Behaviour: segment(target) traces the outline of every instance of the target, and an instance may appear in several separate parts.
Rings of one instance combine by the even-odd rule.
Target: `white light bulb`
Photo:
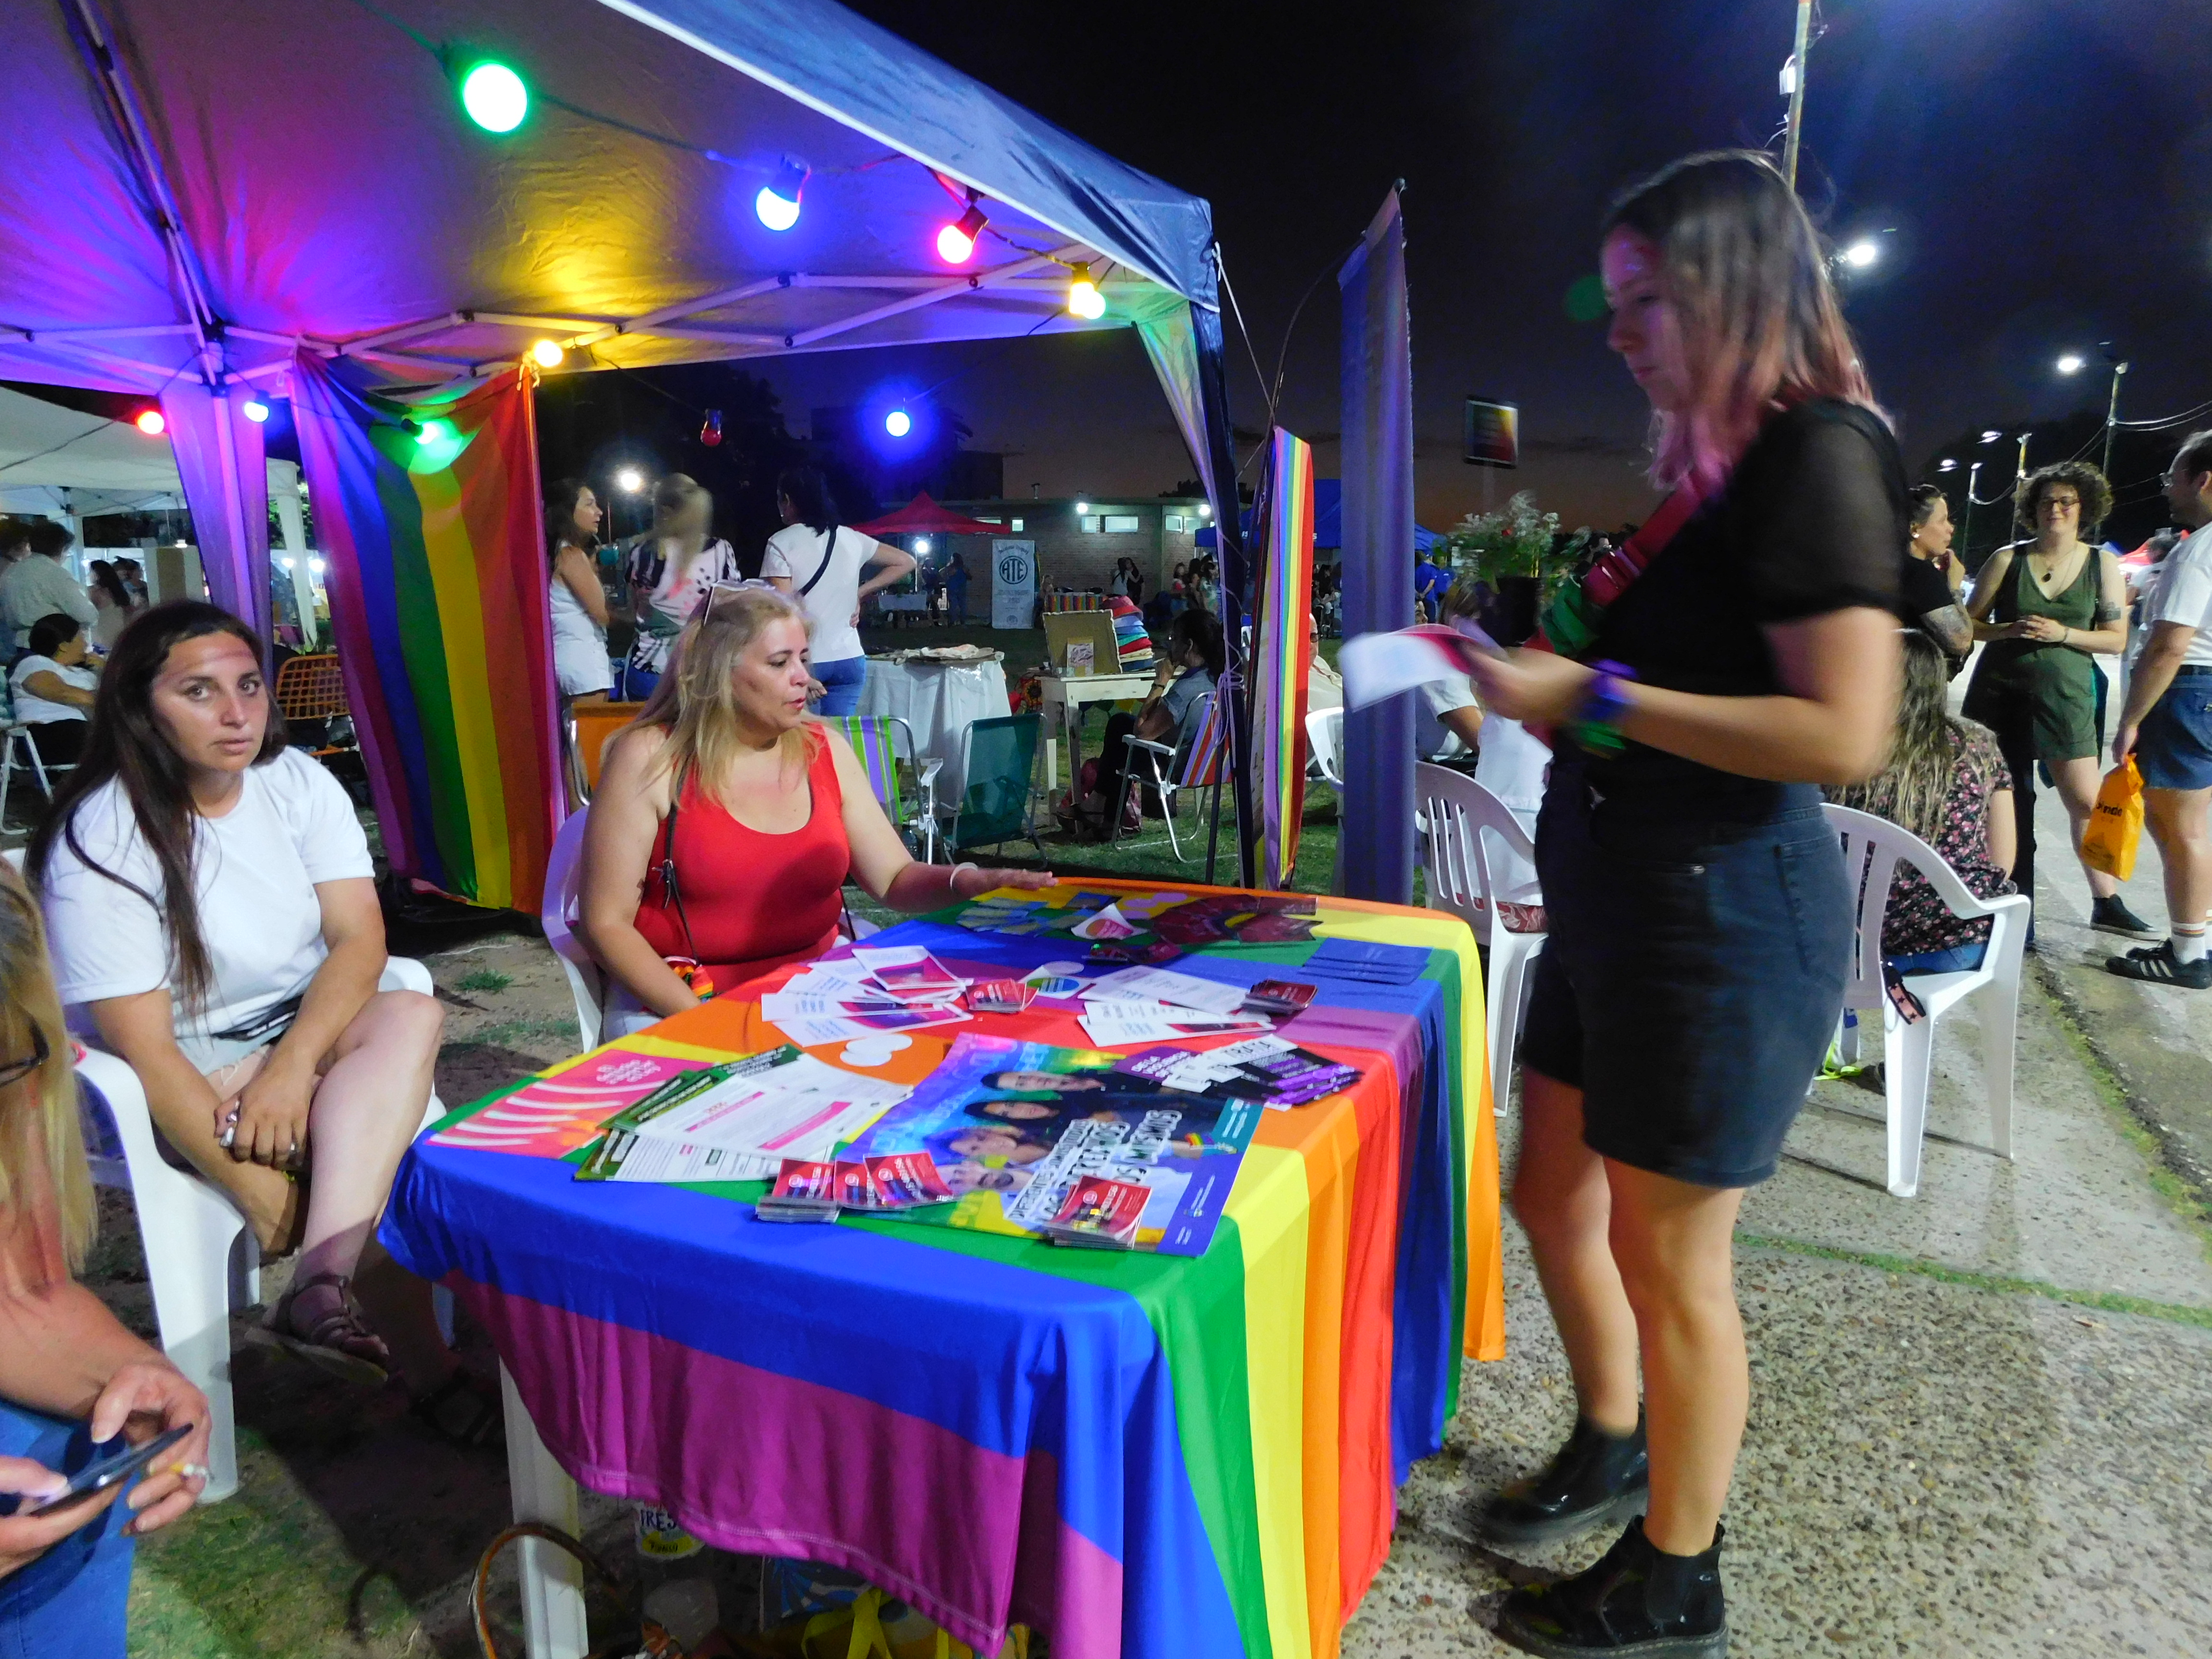
[[[324,574],[325,568],[325,562],[320,558],[311,558],[309,567],[312,574],[319,575]]]
[[[2085,367],[2085,359],[2078,355],[2070,353],[2061,356],[2057,362],[2056,368],[2060,374],[2071,375]]]
[[[1863,269],[1875,264],[1880,257],[1880,245],[1870,240],[1863,240],[1854,243],[1844,250],[1843,257],[1845,262],[1854,268]]]
[[[773,231],[781,232],[792,228],[800,216],[800,202],[781,195],[774,188],[763,186],[757,195],[754,203],[756,215],[763,226]]]
[[[911,416],[904,409],[893,409],[885,416],[884,425],[887,434],[893,438],[903,438],[910,433],[913,424]]]
[[[927,538],[917,538],[915,546],[915,551],[918,554],[926,556],[931,550],[931,544]]]
[[[636,468],[623,468],[617,471],[616,477],[617,487],[625,492],[635,494],[642,489],[644,483],[643,474]]]

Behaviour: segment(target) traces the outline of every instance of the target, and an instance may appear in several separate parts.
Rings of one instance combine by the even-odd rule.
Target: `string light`
[[[550,369],[559,367],[565,359],[565,350],[559,343],[550,338],[541,338],[530,348],[531,357],[540,367]]]
[[[1203,501],[1199,504],[1198,512],[1201,517],[1209,518],[1212,517],[1212,509],[1210,501]]]
[[[133,418],[133,425],[143,434],[149,436],[160,436],[165,432],[167,423],[165,416],[158,409],[149,407],[139,411]]]
[[[965,264],[973,255],[977,240],[988,221],[977,201],[977,192],[971,189],[968,191],[966,210],[957,222],[944,225],[937,234],[936,247],[939,257],[947,263],[957,265]]]
[[[264,422],[268,420],[270,411],[268,404],[257,398],[246,400],[241,406],[241,412],[246,419],[258,424]]]
[[[456,432],[450,422],[435,418],[422,422],[416,434],[416,440],[419,447],[427,447],[441,442],[452,441]]]
[[[764,227],[775,233],[789,230],[800,216],[802,188],[809,174],[807,167],[788,155],[781,163],[775,179],[756,195],[754,205],[756,215]]]
[[[1103,316],[1106,308],[1106,302],[1091,276],[1089,264],[1077,262],[1072,268],[1072,276],[1066,302],[1068,312],[1080,319],[1094,320]]]
[[[529,91],[519,75],[512,68],[494,60],[483,60],[467,70],[461,81],[460,94],[466,114],[481,128],[495,134],[505,134],[518,129],[528,112]]]
[[[703,447],[713,447],[720,445],[723,436],[723,412],[718,409],[707,410],[699,434],[699,441]]]
[[[887,413],[884,418],[885,432],[893,438],[904,438],[911,432],[913,426],[911,416],[904,408],[895,407]]]

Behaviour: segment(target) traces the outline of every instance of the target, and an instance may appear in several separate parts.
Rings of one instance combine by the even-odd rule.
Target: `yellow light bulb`
[[[564,360],[566,351],[559,343],[549,337],[536,342],[530,349],[530,356],[536,363],[544,368],[551,368],[559,367]]]

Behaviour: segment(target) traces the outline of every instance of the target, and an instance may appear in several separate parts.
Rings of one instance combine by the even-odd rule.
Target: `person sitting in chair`
[[[395,1363],[427,1424],[455,1441],[478,1444],[496,1436],[501,1415],[497,1387],[462,1370],[438,1334],[428,1284],[401,1271],[372,1239],[398,1164],[428,1109],[444,1017],[434,998],[378,987],[386,964],[384,925],[365,836],[343,785],[288,741],[263,674],[263,643],[244,623],[209,604],[179,599],[149,608],[124,629],[106,668],[83,755],[30,843],[27,867],[45,908],[60,995],[76,1028],[127,1062],[141,1079],[154,1125],[179,1158],[222,1189],[251,1224],[265,1258],[301,1251],[290,1285],[265,1320],[260,1336],[337,1376],[380,1385]]]
[[[1168,650],[1161,656],[1152,685],[1135,716],[1117,713],[1108,720],[1103,747],[1096,769],[1096,787],[1078,807],[1082,817],[1103,830],[1122,795],[1123,775],[1128,753],[1127,737],[1175,745],[1177,764],[1187,751],[1225,665],[1224,641],[1221,623],[1209,611],[1192,608],[1178,613],[1171,627]]]
[[[16,662],[9,675],[16,721],[31,728],[41,762],[50,765],[74,764],[82,750],[99,680],[97,671],[88,662],[88,641],[83,627],[73,617],[57,612],[38,619],[30,630],[28,652]]]
[[[920,913],[999,888],[1049,886],[1049,874],[961,865],[949,870],[914,861],[872,791],[864,765],[842,737],[808,714],[810,624],[796,601],[760,581],[715,588],[679,637],[667,672],[638,719],[611,738],[585,836],[579,935],[611,981],[605,1036],[623,1036],[793,962],[820,955],[835,943],[848,875],[881,902]]]

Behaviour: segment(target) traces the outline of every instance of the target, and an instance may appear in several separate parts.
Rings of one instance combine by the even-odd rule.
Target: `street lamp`
[[[1783,70],[1782,87],[1789,100],[1784,164],[1784,178],[1794,191],[1797,171],[1813,0],[1796,0],[1793,54]]]
[[[2086,366],[2086,359],[2078,354],[2069,353],[2059,356],[2055,366],[2059,374],[2068,375],[2075,374]]]
[[[633,467],[623,467],[617,472],[615,480],[618,488],[627,494],[638,494],[644,487],[644,476],[639,469]]]
[[[1850,244],[1841,252],[1840,257],[1844,263],[1850,267],[1862,270],[1870,267],[1878,261],[1881,251],[1879,244],[1870,238],[1863,238]]]
[[[2112,341],[2099,342],[2101,356],[2112,369],[2102,467],[2108,479],[2110,476],[2112,451],[2118,424],[2117,411],[2121,379],[2130,368],[2130,363],[2118,358]],[[2081,354],[2069,352],[2058,358],[2055,366],[2060,374],[2071,375],[2087,367],[2087,359]]]
[[[1980,441],[1983,445],[1992,444],[2002,436],[2002,431],[1996,429],[1986,429],[1981,434]]]

